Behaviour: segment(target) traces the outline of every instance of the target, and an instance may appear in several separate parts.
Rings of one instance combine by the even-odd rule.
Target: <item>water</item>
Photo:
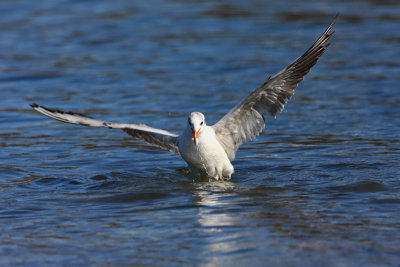
[[[400,262],[400,175],[399,160],[400,4],[396,1],[252,1],[73,1],[20,1],[0,1],[0,147],[0,224],[0,264],[51,265],[242,265],[397,266]],[[144,123],[178,133],[182,130],[191,111],[203,111],[211,125],[268,77],[283,68],[307,49],[329,24],[336,13],[341,13],[331,45],[322,59],[301,84],[283,112],[276,120],[268,118],[266,130],[258,139],[241,147],[234,163],[236,171],[231,181],[219,182],[193,181],[179,156],[155,149],[117,130],[93,129],[60,123],[42,116],[29,109],[30,102],[77,111],[109,121]]]

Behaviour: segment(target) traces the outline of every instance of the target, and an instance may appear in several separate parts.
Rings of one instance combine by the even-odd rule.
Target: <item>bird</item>
[[[92,127],[106,127],[112,129],[121,129],[135,139],[144,141],[161,149],[179,153],[188,166],[192,174],[201,178],[206,177],[210,180],[229,180],[234,172],[232,162],[240,145],[256,138],[264,130],[266,122],[265,115],[269,114],[275,119],[278,112],[282,111],[286,103],[292,96],[298,85],[323,54],[330,44],[328,41],[334,33],[333,29],[336,23],[336,16],[329,26],[315,42],[296,60],[278,73],[270,77],[213,125],[207,125],[204,114],[200,112],[191,112],[183,132],[179,135],[160,129],[154,128],[144,124],[131,124],[103,121],[75,112],[67,112],[57,109],[51,109],[34,103],[30,104],[33,109],[42,114],[59,121]]]

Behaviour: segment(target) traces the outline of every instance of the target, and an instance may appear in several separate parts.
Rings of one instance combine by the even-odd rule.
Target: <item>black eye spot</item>
[[[192,125],[189,117],[188,122],[189,126],[193,126]]]
[[[203,121],[199,124],[202,126],[203,125]]]

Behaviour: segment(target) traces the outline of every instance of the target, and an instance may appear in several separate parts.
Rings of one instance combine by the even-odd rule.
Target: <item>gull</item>
[[[265,82],[231,110],[215,124],[210,126],[206,124],[205,116],[200,112],[193,112],[189,115],[186,126],[182,133],[178,135],[142,124],[130,124],[101,121],[79,113],[67,112],[57,109],[52,109],[33,103],[31,107],[44,115],[63,122],[93,127],[107,127],[113,129],[121,129],[135,139],[143,140],[148,143],[155,145],[162,149],[178,153],[187,163],[193,174],[199,177],[206,177],[217,180],[230,179],[235,170],[231,163],[235,158],[236,152],[241,144],[252,140],[261,133],[265,126],[265,116],[268,112],[274,119],[277,113],[282,111],[284,106],[294,93],[296,87],[324,53],[329,45],[328,41],[334,33],[333,29],[336,22],[336,17],[330,25],[317,40],[305,53],[292,63],[274,76],[270,76]]]

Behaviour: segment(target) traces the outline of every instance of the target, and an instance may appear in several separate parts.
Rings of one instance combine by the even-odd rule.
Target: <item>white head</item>
[[[198,112],[192,112],[189,117],[188,120],[188,126],[191,130],[193,134],[193,140],[195,144],[196,146],[197,144],[197,139],[202,128],[206,126],[205,117],[202,113]]]

